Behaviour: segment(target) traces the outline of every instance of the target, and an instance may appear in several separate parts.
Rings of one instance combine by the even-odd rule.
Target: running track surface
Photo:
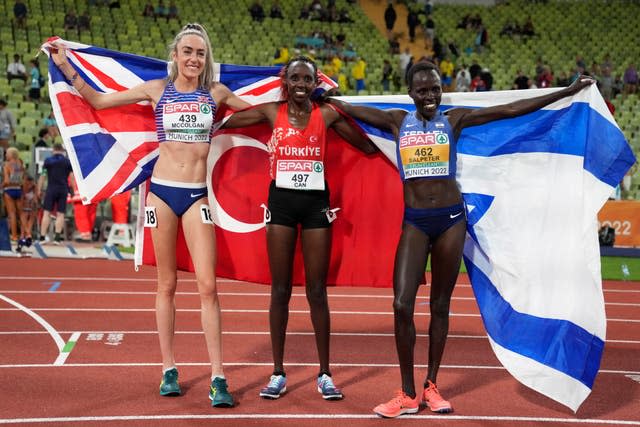
[[[491,426],[640,425],[640,282],[604,282],[608,326],[605,353],[592,393],[576,413],[518,383],[501,366],[490,349],[467,276],[461,276],[454,292],[449,338],[438,380],[442,394],[454,404],[454,414],[433,414],[423,407],[418,414],[404,416],[397,420],[382,420],[372,413],[373,406],[389,399],[400,384],[393,334],[391,289],[331,287],[329,293],[332,316],[332,372],[337,385],[342,388],[346,399],[336,402],[323,401],[315,387],[317,356],[303,287],[294,288],[285,357],[288,376],[288,392],[276,402],[258,398],[258,391],[267,381],[272,368],[268,322],[269,287],[220,279],[218,286],[223,314],[225,372],[238,406],[231,409],[211,408],[207,395],[210,371],[199,318],[199,301],[193,274],[181,273],[177,297],[176,354],[184,395],[173,399],[157,395],[161,369],[154,314],[155,270],[147,267],[136,273],[131,263],[102,260],[0,259],[0,424],[41,425],[206,425],[335,426],[404,425]],[[428,310],[427,287],[421,289],[417,307],[416,382],[422,381],[426,372]]]

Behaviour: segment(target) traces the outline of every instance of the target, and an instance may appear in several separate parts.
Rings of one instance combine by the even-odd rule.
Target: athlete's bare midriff
[[[454,179],[412,179],[404,182],[403,187],[404,198],[406,206],[419,209],[448,207],[462,202],[462,197],[460,192]]]
[[[158,159],[154,167],[153,176],[157,178],[179,182],[194,183],[205,182],[206,178],[206,162],[211,144],[199,143],[192,144],[179,142],[167,141],[160,144],[160,150]]]

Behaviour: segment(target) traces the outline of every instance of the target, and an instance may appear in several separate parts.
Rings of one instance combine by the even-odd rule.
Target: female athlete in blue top
[[[216,107],[225,104],[237,111],[250,106],[222,84],[214,81],[214,66],[210,42],[206,30],[200,24],[186,24],[177,35],[169,47],[170,70],[168,78],[148,81],[130,89],[111,93],[99,93],[84,81],[68,62],[65,50],[60,45],[52,54],[55,62],[78,93],[97,109],[113,107],[145,101],[150,101],[154,109],[160,144],[158,157],[153,170],[150,191],[146,201],[147,211],[145,226],[153,227],[151,231],[157,265],[158,283],[156,302],[156,315],[163,366],[163,379],[160,386],[160,395],[170,396],[181,394],[174,357],[175,293],[177,285],[176,244],[178,225],[181,218],[186,243],[193,262],[201,301],[201,318],[211,365],[212,379],[209,396],[215,407],[229,407],[234,405],[223,372],[220,309],[216,286],[215,267],[216,244],[213,224],[209,213],[206,182],[206,162]]]
[[[441,76],[436,66],[429,62],[419,62],[411,67],[407,74],[408,92],[417,110],[413,114],[403,110],[381,110],[369,107],[355,106],[330,98],[326,100],[355,118],[392,132],[397,142],[397,159],[403,186],[405,209],[401,235],[394,264],[394,330],[403,386],[395,398],[374,408],[374,412],[383,417],[394,417],[407,413],[416,413],[422,400],[434,412],[448,413],[453,410],[452,405],[441,397],[436,386],[436,379],[448,333],[450,300],[459,271],[466,232],[466,214],[461,194],[455,181],[456,163],[456,144],[462,129],[501,119],[519,116],[536,110],[575,93],[595,82],[592,78],[580,77],[571,86],[548,94],[507,104],[477,109],[457,108],[443,113],[439,112],[442,94]],[[413,317],[418,288],[423,279],[429,253],[431,253],[431,277],[428,369],[421,395],[416,397],[414,381],[414,350],[416,335]]]

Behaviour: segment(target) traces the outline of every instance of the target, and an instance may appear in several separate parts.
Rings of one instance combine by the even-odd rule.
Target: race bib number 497
[[[276,172],[276,186],[280,188],[303,190],[324,190],[324,167],[323,162],[312,160],[278,160]]]

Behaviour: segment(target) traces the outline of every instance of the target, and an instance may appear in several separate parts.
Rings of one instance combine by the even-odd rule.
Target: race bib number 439
[[[166,140],[182,142],[208,142],[209,138],[209,133],[213,120],[212,108],[208,103],[192,102],[177,102],[164,105],[163,114],[163,124]]]
[[[276,186],[280,188],[303,190],[324,190],[324,167],[323,162],[312,160],[278,160],[276,172]]]

